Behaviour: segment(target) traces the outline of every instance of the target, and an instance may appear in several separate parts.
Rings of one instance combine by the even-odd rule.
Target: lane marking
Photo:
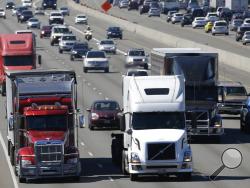
[[[100,95],[102,95],[102,92],[97,93]]]
[[[90,152],[87,153],[91,156],[92,156],[94,155]]]
[[[85,146],[84,142],[79,143],[83,146]]]
[[[107,97],[105,97],[105,100],[109,100],[109,98]]]
[[[18,185],[14,171],[10,162],[6,146],[5,145],[4,140],[0,131],[0,140],[4,153],[8,166],[9,167],[12,179],[13,180],[14,188],[18,188]]]
[[[94,87],[93,90],[95,91],[97,88]]]
[[[115,180],[111,177],[108,177],[111,182],[113,182]]]

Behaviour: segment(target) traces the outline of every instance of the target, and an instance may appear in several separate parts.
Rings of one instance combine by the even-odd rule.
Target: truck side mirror
[[[79,118],[79,127],[81,128],[85,128],[84,120],[84,116],[82,115],[80,115]]]
[[[38,64],[41,65],[42,63],[42,56],[40,55],[38,55]]]
[[[8,125],[9,123],[9,130],[13,130],[14,128],[14,120],[13,116],[10,116],[9,119],[8,123],[9,121]]]
[[[120,124],[120,131],[124,132],[126,128],[125,123],[125,115],[122,113],[118,113]]]

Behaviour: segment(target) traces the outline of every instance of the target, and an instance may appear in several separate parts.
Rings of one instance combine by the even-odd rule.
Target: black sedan
[[[122,31],[120,27],[110,27],[106,30],[107,32],[107,36],[108,40],[110,38],[118,38],[122,39],[123,37]]]
[[[240,119],[240,130],[243,132],[250,133],[250,98],[249,96],[245,103],[241,112]]]
[[[18,22],[22,22],[21,23],[28,21],[31,17],[32,19],[33,15],[32,11],[28,10],[24,10],[24,12],[23,10],[18,18]]]
[[[181,21],[181,26],[184,27],[184,25],[191,25],[193,21],[193,19],[192,14],[184,14]]]
[[[82,56],[85,56],[86,54],[90,49],[87,42],[76,42],[72,48],[70,52],[70,60],[73,61],[76,59],[82,59]]]
[[[13,2],[7,2],[6,5],[6,9],[13,9],[15,7],[15,3]]]

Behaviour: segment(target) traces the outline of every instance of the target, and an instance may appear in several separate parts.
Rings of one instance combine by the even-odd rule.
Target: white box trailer
[[[226,6],[225,5],[226,0],[210,0],[210,7],[215,8],[222,7]]]
[[[225,7],[229,8],[230,10],[237,11],[243,11],[248,9],[248,0],[227,0],[225,4]]]

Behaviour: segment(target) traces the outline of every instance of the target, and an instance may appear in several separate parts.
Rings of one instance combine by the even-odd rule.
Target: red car
[[[118,103],[116,101],[110,100],[100,100],[93,102],[93,103],[90,109],[86,109],[89,113],[88,117],[89,123],[88,121],[89,129],[92,130],[95,128],[107,128],[105,127],[114,128],[119,128],[119,122],[118,113],[122,111],[121,110]]]
[[[46,37],[50,37],[52,28],[52,26],[48,25],[44,26],[43,25],[40,31],[40,38]]]

